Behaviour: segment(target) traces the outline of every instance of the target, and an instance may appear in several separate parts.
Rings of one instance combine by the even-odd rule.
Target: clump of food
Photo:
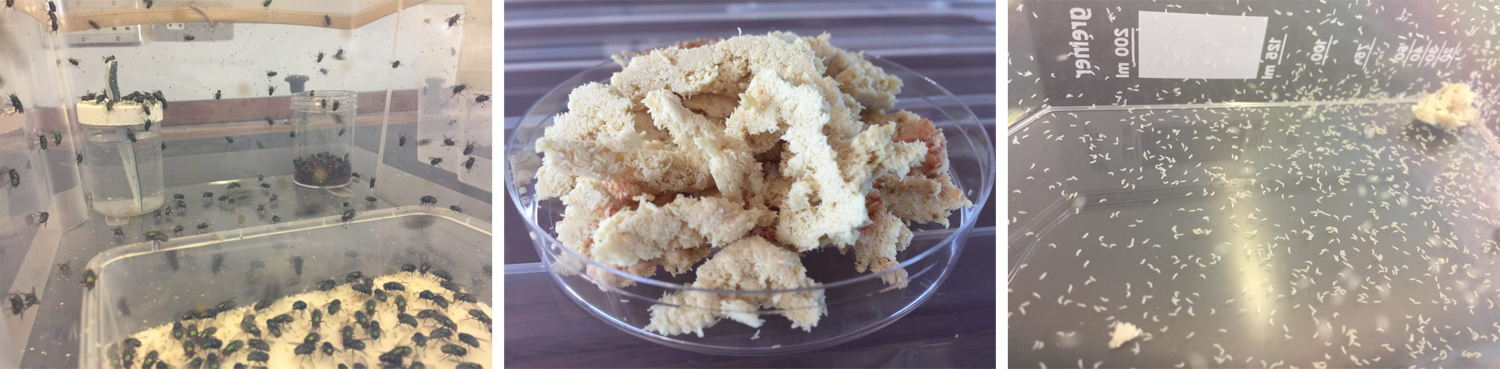
[[[1142,335],[1144,332],[1133,324],[1124,322],[1117,322],[1114,326],[1109,343],[1109,348],[1113,349],[1118,348],[1124,344]]]
[[[908,111],[891,111],[903,82],[856,54],[831,46],[828,35],[805,37],[777,31],[766,35],[695,41],[615,58],[625,67],[606,84],[590,83],[571,91],[567,112],[559,115],[535,145],[544,158],[535,171],[538,199],[560,198],[567,208],[555,228],[562,246],[598,262],[638,276],[650,277],[660,268],[672,274],[690,273],[699,262],[694,287],[727,290],[780,290],[815,286],[798,254],[830,245],[842,252],[853,248],[856,272],[878,272],[899,267],[896,257],[912,241],[911,222],[947,224],[951,211],[971,205],[949,175],[945,138],[932,122]],[[758,328],[760,309],[767,308],[790,319],[793,327],[810,331],[827,312],[821,291],[757,297],[699,292],[669,293],[651,311],[652,319],[646,329],[669,335],[701,332],[725,317]],[[555,265],[559,274],[587,273],[601,288],[629,286],[634,282],[565,257]],[[906,285],[906,271],[895,269],[882,280],[898,289]]]
[[[1474,122],[1478,117],[1479,111],[1474,105],[1476,95],[1467,84],[1460,83],[1456,84],[1443,83],[1443,87],[1438,91],[1421,99],[1412,109],[1414,116],[1418,120],[1449,131],[1455,130]]]

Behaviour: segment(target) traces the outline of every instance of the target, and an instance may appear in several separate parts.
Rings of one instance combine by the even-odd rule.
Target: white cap
[[[148,118],[153,122],[160,122],[164,116],[164,110],[159,103],[145,102],[146,106],[150,107],[150,115],[145,114],[145,107],[133,101],[122,101],[114,103],[113,110],[107,110],[105,104],[97,104],[92,101],[81,102],[77,103],[76,108],[79,122],[86,125],[99,126],[126,126],[143,124]]]

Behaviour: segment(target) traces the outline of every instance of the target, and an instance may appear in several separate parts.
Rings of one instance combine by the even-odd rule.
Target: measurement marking
[[[1328,40],[1327,46],[1324,52],[1324,56],[1323,60],[1319,64],[1320,66],[1324,65],[1332,56],[1332,52],[1333,44],[1334,37],[1331,35]]]
[[[1457,59],[1458,54],[1461,50],[1462,40],[1455,46],[1453,53],[1450,58],[1445,65],[1445,67],[1450,67],[1454,60]]]
[[[1423,53],[1424,53],[1431,48],[1432,40],[1429,38],[1426,45],[1422,49],[1422,53],[1418,53],[1416,57],[1418,62],[1419,68],[1422,64],[1421,58]],[[1404,62],[1402,66],[1407,66]],[[1410,53],[1415,50],[1412,50],[1407,53]]]
[[[1431,66],[1435,67],[1437,63],[1442,56],[1443,52],[1445,52],[1447,48],[1447,41],[1445,40],[1442,45],[1437,51],[1436,53],[1433,53],[1434,59],[1431,64]]]
[[[1287,39],[1288,34],[1284,34],[1282,42],[1282,49],[1278,53],[1278,57],[1276,65],[1279,65],[1283,57],[1287,50],[1287,46],[1289,43],[1288,37]]]
[[[1374,55],[1375,48],[1377,45],[1378,37],[1373,38],[1370,44],[1371,46],[1369,51],[1365,57],[1365,59],[1361,61],[1362,71],[1368,74],[1367,66],[1368,67],[1367,61],[1373,53]]]

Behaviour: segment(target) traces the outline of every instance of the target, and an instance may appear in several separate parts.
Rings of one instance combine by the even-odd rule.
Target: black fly
[[[266,75],[267,75],[268,78],[273,77],[275,77],[278,73],[274,71],[268,71]]]
[[[457,345],[451,344],[446,344],[440,348],[444,354],[453,356],[462,357],[467,354],[467,349]]]
[[[442,146],[456,146],[457,142],[452,139],[452,137],[449,137],[445,135],[444,138]]]
[[[399,135],[398,142],[398,146],[403,146],[403,148],[407,140],[407,136],[403,133]]]
[[[443,160],[441,157],[430,157],[430,163],[432,166],[436,166],[440,164]]]
[[[268,86],[268,96],[270,96],[274,95],[275,87],[276,86]]]
[[[458,340],[463,343],[467,344],[473,347],[479,347],[479,343],[477,338],[473,336],[466,333],[458,333]]]
[[[289,261],[296,275],[300,277],[302,273],[304,260],[301,256],[294,256],[289,259]]]
[[[317,55],[316,58],[316,62],[320,64],[323,59],[324,55],[324,53],[320,51]]]
[[[476,104],[481,104],[486,102],[490,100],[490,95],[486,94],[479,94],[481,95],[477,96],[475,100]]]
[[[70,59],[67,59],[70,64],[76,67],[80,66],[80,62],[78,59],[72,58],[68,58]],[[93,98],[87,98],[84,100],[90,100]]]
[[[220,100],[222,96],[222,90],[216,90],[216,91],[214,94],[214,99],[216,100]]]
[[[339,60],[344,60],[344,50],[341,48],[336,51],[336,52],[333,56],[334,59]]]
[[[89,20],[88,23],[93,29],[97,30],[101,29],[100,25],[95,21],[93,20]],[[77,65],[76,63],[73,65]]]
[[[462,12],[461,13],[453,15],[453,16],[446,19],[449,28],[450,28],[456,25],[460,20],[462,16]]]
[[[188,35],[184,35],[183,38],[186,41],[194,41],[195,39],[195,37],[193,35],[187,34]]]
[[[467,84],[459,84],[452,87],[452,92],[454,96],[458,95],[468,87]]]
[[[392,66],[393,69],[399,67],[400,63],[399,59],[398,61],[393,61]]]
[[[83,279],[82,283],[87,289],[92,290],[96,284],[97,278],[97,274],[90,269],[86,269],[83,275]]]
[[[211,270],[213,274],[218,275],[224,269],[224,265],[226,254],[222,253],[216,253],[212,255],[211,264]],[[206,223],[202,224],[199,226],[206,226]]]
[[[24,113],[24,107],[21,101],[17,95],[13,93],[9,94],[9,99],[13,107],[16,111],[16,113]]]
[[[330,27],[331,25],[331,17],[327,15],[326,14],[324,18],[325,22],[325,27]]]

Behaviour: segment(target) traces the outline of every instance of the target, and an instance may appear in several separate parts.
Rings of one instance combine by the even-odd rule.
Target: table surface
[[[638,51],[687,39],[754,34],[783,29],[804,35],[831,34],[834,45],[886,58],[931,78],[966,103],[989,132],[995,133],[995,3],[986,1],[926,2],[829,2],[693,4],[654,1],[586,2],[511,2],[506,4],[506,130],[513,129],[519,117],[539,98],[570,76],[607,60],[609,55],[624,51]],[[995,367],[995,272],[995,195],[984,204],[962,259],[937,294],[908,315],[874,334],[834,347],[805,353],[770,357],[737,357],[700,354],[662,346],[631,336],[595,318],[564,295],[538,267],[539,258],[519,213],[507,194],[500,193],[506,214],[503,234],[505,238],[506,367]]]

